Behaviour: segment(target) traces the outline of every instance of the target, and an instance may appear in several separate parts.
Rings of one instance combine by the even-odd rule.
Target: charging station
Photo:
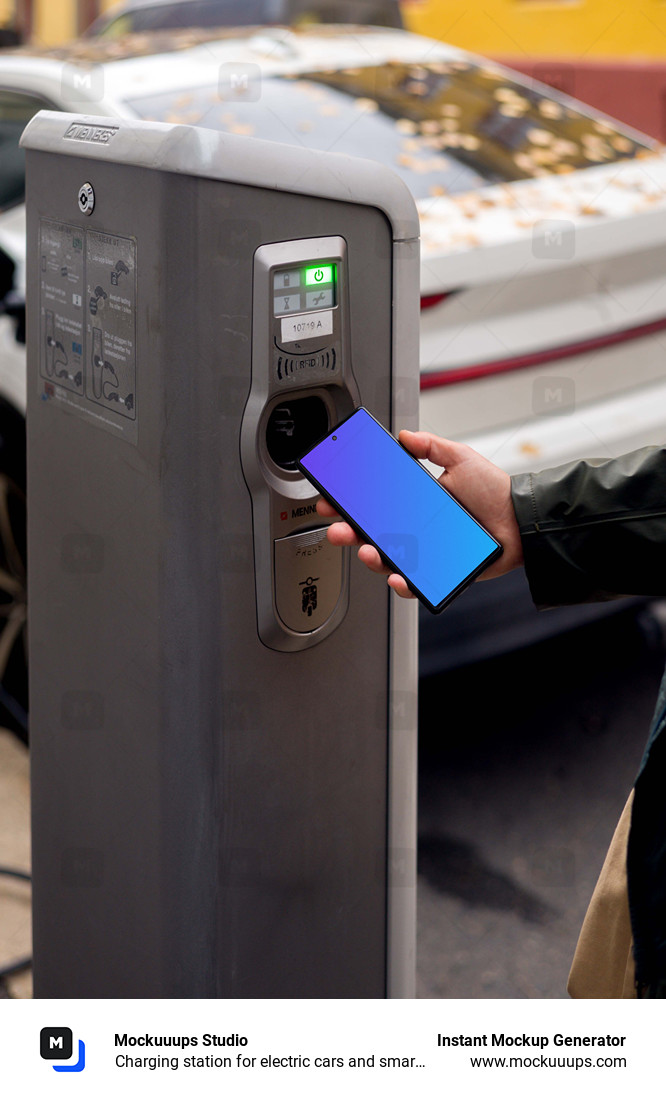
[[[418,426],[419,222],[411,195],[396,175],[374,163],[185,126],[40,112],[26,128],[28,239],[28,434],[30,735],[32,759],[34,976],[36,997],[374,997],[414,995],[417,674],[416,603],[399,600],[348,551],[331,546],[315,510],[316,494],[294,465],[308,446],[361,403],[392,430]]]

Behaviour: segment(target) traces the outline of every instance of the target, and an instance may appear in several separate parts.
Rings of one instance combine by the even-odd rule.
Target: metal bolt
[[[78,203],[80,211],[87,215],[92,214],[95,203],[95,194],[92,186],[88,181],[80,187],[78,194]]]

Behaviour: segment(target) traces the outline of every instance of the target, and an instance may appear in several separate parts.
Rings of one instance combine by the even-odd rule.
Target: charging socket
[[[266,428],[266,444],[268,453],[273,462],[282,469],[293,472],[297,470],[297,460],[313,445],[326,434],[329,428],[329,420],[328,411],[324,402],[319,396],[304,396],[286,400],[275,406],[269,416]]]

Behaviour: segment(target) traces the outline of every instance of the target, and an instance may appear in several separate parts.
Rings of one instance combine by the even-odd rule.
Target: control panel
[[[346,246],[342,238],[333,236],[271,244],[260,247],[254,255],[252,385],[243,419],[241,445],[243,471],[252,498],[258,634],[265,645],[287,652],[310,646],[327,637],[343,618],[348,605],[349,551],[329,545],[325,528],[316,512],[317,493],[297,469],[297,459],[335,424],[360,403],[351,363]]]

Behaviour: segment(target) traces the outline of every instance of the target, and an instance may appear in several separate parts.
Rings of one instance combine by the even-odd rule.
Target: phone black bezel
[[[386,565],[394,572],[403,577],[409,589],[431,613],[438,614],[469,586],[484,571],[503,554],[503,546],[497,540],[439,481],[436,477],[395,438],[365,406],[360,405],[307,449],[297,461],[298,469],[317,489],[324,498],[328,501],[363,540],[375,548]],[[447,596],[439,605],[432,604],[404,573],[351,517],[310,472],[303,467],[302,460],[313,450],[356,414],[361,411],[365,412],[414,463],[432,480],[495,544],[497,548]]]

